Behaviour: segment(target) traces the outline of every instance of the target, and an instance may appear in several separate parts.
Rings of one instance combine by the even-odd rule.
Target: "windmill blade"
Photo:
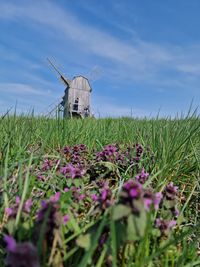
[[[94,66],[88,74],[87,76],[89,81],[92,82],[93,82],[97,80],[101,77],[103,72],[101,68],[98,66]]]
[[[56,65],[55,67],[55,63],[54,65],[51,60],[48,58],[47,59],[48,63],[49,63],[56,73],[57,74],[58,74],[61,81],[67,86],[69,86],[69,85],[71,81],[68,79],[64,77],[64,76],[57,67]]]

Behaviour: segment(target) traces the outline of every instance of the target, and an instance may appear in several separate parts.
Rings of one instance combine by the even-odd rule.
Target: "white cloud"
[[[29,19],[36,22],[50,27],[50,30],[56,30],[57,34],[64,35],[67,39],[75,42],[90,53],[120,62],[126,65],[132,66],[138,69],[144,69],[149,60],[153,63],[162,62],[169,59],[169,52],[157,45],[146,43],[136,39],[135,41],[127,42],[116,38],[105,32],[99,30],[91,26],[84,24],[76,17],[51,2],[44,1],[42,2],[35,1],[33,2],[26,2],[22,5],[3,3],[0,4],[1,13],[3,18],[17,20]]]
[[[45,90],[39,89],[41,90],[36,89],[32,86],[28,84],[18,83],[0,83],[0,92],[3,92],[7,94],[24,95],[39,95],[43,96],[48,94],[51,93]]]
[[[200,77],[199,73],[200,67],[200,46],[179,46],[153,43],[141,40],[136,34],[132,35],[130,41],[126,40],[120,39],[94,26],[85,23],[72,13],[58,5],[56,1],[47,1],[24,1],[16,2],[14,1],[9,3],[5,1],[0,2],[0,19],[13,20],[37,25],[44,34],[48,32],[54,33],[55,41],[58,37],[63,39],[62,49],[61,53],[66,50],[63,56],[63,60],[69,56],[74,57],[74,61],[84,63],[84,58],[91,61],[96,56],[107,60],[104,69],[104,76],[111,81],[128,82],[130,84],[134,82],[141,82],[161,87],[163,91],[167,87],[188,88],[197,84],[196,79]],[[42,96],[49,93],[43,91],[34,86],[26,84],[8,83],[10,84],[0,84],[0,92],[3,90],[14,94]],[[119,115],[131,115],[131,108],[114,106],[114,104],[104,105],[104,114]],[[49,82],[41,82],[41,88],[52,88]],[[135,114],[143,114],[148,116],[147,112],[135,109]],[[67,51],[69,42],[75,47],[73,51]],[[171,72],[179,74],[172,77],[168,74],[165,75],[165,72]],[[53,39],[49,39],[49,46],[54,47]],[[84,54],[83,58],[80,57],[80,51]],[[101,107],[101,102],[95,106]],[[79,49],[79,53],[73,52]],[[27,66],[30,62],[24,62]],[[31,76],[30,72],[25,75]],[[32,67],[34,70],[34,62]],[[111,99],[110,103],[114,103]],[[35,81],[37,84],[37,77]]]
[[[195,57],[195,55],[200,54],[200,45],[184,47],[169,45],[161,45],[154,43],[142,41],[135,34],[135,38],[128,41],[119,39],[93,26],[85,24],[74,15],[51,1],[25,1],[20,4],[4,2],[0,3],[0,8],[1,12],[0,17],[4,19],[18,20],[25,21],[29,20],[41,25],[45,26],[44,32],[51,31],[56,31],[56,36],[62,36],[66,42],[72,42],[82,50],[85,54],[100,56],[109,60],[115,64],[113,69],[119,70],[122,74],[126,72],[131,79],[142,80],[163,80],[160,76],[160,72],[167,70],[176,71],[185,74],[199,75],[199,69],[200,61],[199,57]]]
[[[30,111],[30,109],[35,109],[36,113],[40,112],[41,113],[46,113],[49,108],[52,108],[58,103],[58,100],[61,101],[53,92],[44,88],[35,88],[35,87],[28,84],[18,83],[0,83],[0,113],[2,113],[6,111],[9,107],[14,107],[17,103],[17,111],[18,113]],[[51,106],[47,104],[52,102]]]
[[[177,69],[181,71],[182,72],[189,74],[196,75],[196,76],[200,76],[200,63],[198,64],[195,63],[193,64],[190,63],[188,64],[177,65]]]

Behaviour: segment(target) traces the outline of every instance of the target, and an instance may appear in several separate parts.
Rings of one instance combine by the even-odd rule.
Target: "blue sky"
[[[200,5],[200,0],[103,0],[56,0],[31,0],[0,0],[0,113],[4,112],[10,107],[17,105],[18,112],[26,112],[33,108],[37,114],[45,113],[49,105],[58,102],[63,95],[64,88],[50,68],[46,60],[47,57],[53,58],[55,63],[69,79],[79,74],[91,77],[93,90],[92,97],[92,110],[98,116],[116,116],[131,115],[140,117],[147,116],[156,116],[159,111],[161,116],[173,116],[182,112],[187,113],[192,99],[194,108],[200,104],[200,19],[199,15]]]

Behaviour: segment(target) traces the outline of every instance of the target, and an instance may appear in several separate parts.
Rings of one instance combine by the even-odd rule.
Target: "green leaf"
[[[70,178],[68,178],[66,184],[68,185],[66,186],[70,188],[72,184],[72,179]]]
[[[136,231],[139,236],[139,237],[143,237],[144,236],[147,224],[147,219],[146,212],[144,208],[144,205],[142,201],[139,201],[135,203],[135,207],[136,205],[137,207],[138,208],[140,212],[139,216],[134,216],[134,221],[136,229]]]
[[[134,214],[129,215],[128,219],[127,234],[127,239],[131,241],[140,239],[141,238],[144,236],[147,224],[147,219],[146,212],[143,205],[142,201],[136,201],[134,202],[135,208],[136,206],[139,211],[139,215],[132,215]]]
[[[6,227],[8,231],[8,233],[12,235],[14,231],[15,224],[15,220],[13,219],[10,220],[9,219],[6,225]]]
[[[131,208],[121,204],[117,205],[113,208],[113,210],[112,219],[114,220],[118,220],[122,218],[123,217],[127,217],[131,212]]]
[[[84,235],[80,235],[76,241],[77,245],[80,247],[84,248],[85,250],[89,250],[89,249],[91,245],[91,238],[90,234],[86,234]]]
[[[164,202],[164,206],[168,209],[170,209],[176,206],[177,202],[176,200],[167,200]]]
[[[76,187],[78,187],[82,184],[82,180],[80,179],[75,179],[74,178],[73,183]]]
[[[129,215],[128,219],[127,232],[127,240],[132,241],[138,240],[139,238],[137,234],[134,222],[134,215],[130,214],[132,215]]]

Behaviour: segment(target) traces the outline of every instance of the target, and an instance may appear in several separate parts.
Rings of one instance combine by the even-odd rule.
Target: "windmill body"
[[[80,76],[75,76],[72,80],[66,79],[61,73],[49,59],[47,59],[53,68],[59,75],[59,77],[64,84],[66,88],[65,87],[65,92],[61,102],[59,103],[58,108],[59,114],[61,110],[63,113],[63,117],[79,117],[83,118],[90,117],[92,116],[90,102],[92,89],[90,84],[87,78],[83,76],[79,75]]]
[[[68,83],[61,104],[63,108],[63,116],[66,117],[81,117],[83,118],[87,117],[91,117],[91,114],[90,101],[92,89],[89,82],[87,78],[83,76],[75,76],[70,82],[68,79]]]

